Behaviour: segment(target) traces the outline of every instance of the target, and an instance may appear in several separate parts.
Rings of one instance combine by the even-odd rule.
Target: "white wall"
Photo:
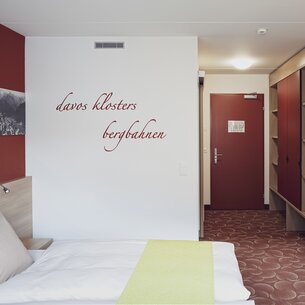
[[[268,204],[269,184],[269,108],[269,76],[265,74],[261,75],[235,74],[237,75],[225,74],[206,74],[204,81],[203,98],[203,113],[204,135],[204,204],[211,204],[210,183],[210,93],[250,93],[255,92],[264,94],[264,104],[265,108],[264,117],[264,135],[265,133],[264,146],[265,151],[264,154],[264,166],[265,170],[264,174],[265,184],[265,204]]]
[[[26,160],[27,175],[33,175],[33,198],[34,236],[39,237],[52,237],[56,239],[77,238],[125,239],[145,239],[149,238],[172,239],[198,239],[198,113],[197,60],[197,37],[173,38],[168,37],[136,38],[28,38],[26,40],[26,87],[27,109]],[[132,122],[139,120],[138,131],[153,117],[158,122],[150,124],[150,129],[167,133],[165,139],[135,140],[125,138],[113,152],[107,152],[103,149],[114,147],[117,139],[103,139],[103,133],[111,121],[118,121],[111,128],[117,131],[128,129]],[[89,110],[101,93],[113,92],[112,102],[118,102],[122,99],[127,103],[137,103],[136,110],[93,111]],[[74,93],[65,101],[88,104],[85,111],[56,111],[56,107],[70,91]],[[127,47],[123,50],[93,50],[94,41],[124,41]]]

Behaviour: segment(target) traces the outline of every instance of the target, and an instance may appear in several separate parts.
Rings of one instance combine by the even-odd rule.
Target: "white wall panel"
[[[34,236],[39,237],[52,237],[56,239],[79,238],[123,239],[196,239],[198,235],[198,100],[197,73],[197,41],[196,37],[106,38],[39,38],[27,37],[26,42],[26,81],[27,115],[26,154],[27,175],[33,175],[33,198]],[[151,119],[156,119],[149,126],[151,130],[166,133],[164,139],[123,139],[116,149],[107,153],[103,147],[114,147],[117,139],[103,139],[103,133],[111,121],[118,121],[112,126],[115,131],[125,131],[136,120],[140,121],[133,130],[142,128]],[[101,93],[113,92],[112,102],[122,101],[136,105],[136,110],[90,110]],[[87,110],[56,111],[56,107],[69,92],[74,92],[64,102],[87,104]],[[122,50],[95,50],[94,41],[124,41],[126,48]]]

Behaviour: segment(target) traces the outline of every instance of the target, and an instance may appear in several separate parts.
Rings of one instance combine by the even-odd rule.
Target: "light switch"
[[[188,176],[188,169],[187,165],[180,163],[179,166],[179,175],[182,176]]]

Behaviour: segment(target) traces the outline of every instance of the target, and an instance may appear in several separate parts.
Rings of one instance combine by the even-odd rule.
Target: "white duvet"
[[[93,241],[57,241],[50,246],[33,265],[20,274],[0,285],[0,304],[41,304],[50,305],[57,304],[75,304],[85,305],[89,304],[114,305],[122,292],[138,261],[147,242],[133,241],[113,241],[109,242]],[[232,244],[221,242],[213,242],[215,302],[217,304],[253,305],[254,301],[246,301],[251,293],[244,287]]]

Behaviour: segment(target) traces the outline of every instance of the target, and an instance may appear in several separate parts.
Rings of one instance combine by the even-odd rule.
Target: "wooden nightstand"
[[[53,239],[45,238],[26,238],[28,239],[23,239],[22,241],[25,247],[29,250],[42,250],[46,249],[50,246],[53,241]]]

